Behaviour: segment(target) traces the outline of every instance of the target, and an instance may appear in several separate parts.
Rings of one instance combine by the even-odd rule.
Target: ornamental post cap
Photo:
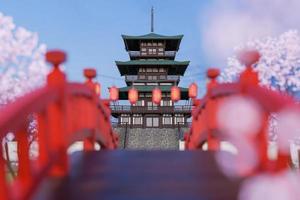
[[[96,77],[97,75],[97,73],[95,69],[91,68],[87,68],[82,72],[84,72],[84,76],[88,79],[92,79]]]
[[[207,77],[211,79],[213,79],[217,78],[220,74],[220,70],[217,68],[211,68],[207,70]]]
[[[250,67],[254,64],[258,62],[261,56],[261,54],[256,50],[245,50],[238,53],[238,60],[239,60],[241,64],[245,65],[246,67]]]
[[[46,61],[52,64],[53,64],[54,67],[57,67],[62,63],[66,61],[67,56],[65,52],[60,50],[50,50],[52,51],[48,51],[45,56],[46,57]]]

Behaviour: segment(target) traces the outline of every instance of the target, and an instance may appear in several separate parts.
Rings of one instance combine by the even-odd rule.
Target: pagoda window
[[[151,101],[148,101],[147,104],[147,109],[150,110],[157,110],[158,108],[158,106]]]
[[[144,75],[139,75],[139,79],[143,79],[142,80],[146,79],[146,76]]]
[[[142,53],[143,52],[146,52],[146,48],[141,48]]]
[[[148,42],[147,45],[148,46],[152,46],[152,43]]]
[[[121,118],[120,121],[121,119],[121,124],[130,124],[131,121],[130,116],[131,115],[127,115],[123,114],[122,116],[121,114]]]
[[[164,75],[160,75],[159,78],[161,80],[165,80],[166,78],[166,76]]]
[[[163,46],[163,43],[159,42],[158,45],[159,46]]]
[[[140,100],[136,102],[137,103],[133,105],[135,106],[144,106],[144,100]]]
[[[149,127],[158,127],[159,125],[159,118],[157,117],[147,117],[146,120],[146,126]]]
[[[159,68],[159,72],[166,72],[165,68]]]
[[[161,101],[160,105],[163,106],[172,106],[172,101],[168,100],[161,100]]]
[[[146,72],[146,68],[141,68],[141,72]]]
[[[157,43],[155,42],[153,42],[153,46],[157,46]]]
[[[148,68],[147,67],[146,72],[152,72],[152,68]]]
[[[163,52],[165,50],[162,48],[158,48],[159,53],[160,52]]]
[[[145,97],[145,93],[139,93],[139,97]]]
[[[158,127],[159,125],[159,118],[157,117],[153,117],[153,127]]]
[[[153,68],[153,72],[158,72],[159,71],[158,68]]]
[[[143,120],[142,115],[138,114],[134,114],[133,117],[133,124],[138,125],[142,125],[143,124]]]
[[[159,57],[160,56],[161,56],[165,55],[161,52],[158,52]]]
[[[178,124],[184,124],[184,119],[183,115],[177,114],[175,114],[174,123],[176,124],[180,123]]]
[[[157,76],[153,75],[152,76],[148,76],[148,80],[157,80]]]
[[[168,114],[164,114],[162,119],[162,123],[165,125],[172,125],[172,115]]]
[[[152,118],[148,117],[146,119],[146,126],[148,127],[152,127],[153,122],[152,124]]]

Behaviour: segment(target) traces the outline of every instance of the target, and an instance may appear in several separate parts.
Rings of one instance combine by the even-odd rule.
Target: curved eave
[[[179,49],[180,44],[183,37],[183,35],[167,36],[157,34],[153,33],[150,33],[150,34],[138,36],[136,36],[122,35],[123,40],[127,51],[139,51],[140,49],[140,41],[150,41],[148,40],[155,41],[165,41],[166,45],[166,51],[178,51]]]
[[[168,69],[168,75],[179,75],[183,76],[189,64],[189,61],[145,61],[134,60],[125,62],[120,61],[116,61],[116,64],[121,75],[121,76],[126,75],[137,75],[138,71],[140,67],[151,67],[155,66],[162,67],[167,67]]]
[[[123,33],[122,37],[123,39],[130,40],[145,40],[162,39],[182,39],[183,37],[183,35],[182,34],[178,35],[169,36],[157,34],[155,33],[149,33],[149,34],[137,36],[124,35]]]

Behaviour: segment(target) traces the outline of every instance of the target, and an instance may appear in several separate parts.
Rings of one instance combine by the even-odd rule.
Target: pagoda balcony
[[[140,106],[122,105],[111,105],[110,107],[113,115],[124,114],[147,114],[151,113],[156,114],[191,114],[191,113],[193,106],[189,105],[185,105],[167,106]]]
[[[169,51],[159,52],[156,54],[147,54],[146,52],[136,51],[128,51],[130,57],[152,57],[150,58],[157,57],[175,57],[176,55],[176,51]]]
[[[141,79],[137,76],[139,75],[128,75],[126,76],[125,77],[125,81],[128,82],[140,81],[141,82],[149,82],[162,81],[166,81],[179,82],[180,80],[180,76],[175,75],[161,76],[158,75],[156,80],[148,80],[146,76],[145,79]]]

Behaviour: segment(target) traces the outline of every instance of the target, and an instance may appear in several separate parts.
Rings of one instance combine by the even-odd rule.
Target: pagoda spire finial
[[[151,31],[153,34],[154,30],[154,9],[152,5],[151,12]]]

